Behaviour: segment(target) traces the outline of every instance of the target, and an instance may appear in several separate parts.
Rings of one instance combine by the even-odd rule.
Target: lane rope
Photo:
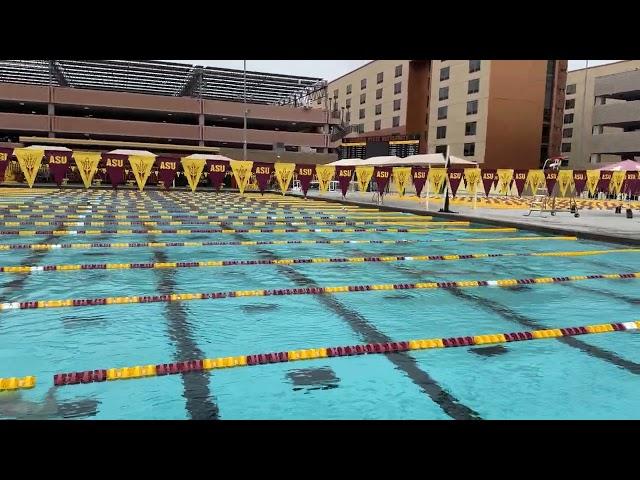
[[[14,377],[0,378],[0,391],[9,391],[23,389],[30,389],[35,387],[36,383],[36,376],[26,376],[24,377]]]
[[[28,249],[41,250],[66,249],[120,248],[158,248],[181,247],[191,248],[209,246],[242,246],[267,245],[314,244],[402,244],[425,243],[458,242],[510,242],[546,240],[561,241],[578,241],[576,236],[558,236],[554,237],[536,236],[529,237],[528,236],[516,237],[474,238],[436,239],[421,240],[415,239],[409,240],[288,240],[240,241],[173,242],[145,242],[123,243],[76,243],[54,244],[0,244],[0,251]]]
[[[55,374],[52,379],[55,386],[59,386],[160,376],[226,368],[252,366],[275,363],[309,360],[321,358],[376,354],[386,354],[407,351],[443,348],[462,347],[555,338],[571,336],[636,330],[640,328],[640,320],[620,323],[611,323],[572,327],[458,337],[419,339],[395,342],[373,343],[333,347],[311,348],[287,351],[181,361],[154,365],[152,364],[118,368],[101,369]]]
[[[542,277],[519,279],[509,279],[470,281],[454,281],[411,283],[359,285],[350,285],[326,287],[287,288],[273,289],[222,291],[203,293],[176,293],[161,295],[149,295],[118,297],[105,297],[89,299],[41,300],[0,303],[0,310],[73,307],[80,307],[119,304],[128,304],[185,301],[192,300],[205,300],[235,297],[250,297],[280,295],[313,295],[331,293],[364,292],[383,290],[441,289],[476,287],[509,287],[518,285],[559,283],[577,281],[603,279],[633,279],[640,278],[640,272],[625,273],[580,275],[561,277]]]
[[[15,273],[94,270],[143,269],[216,267],[270,265],[311,264],[383,262],[418,261],[449,261],[479,259],[502,257],[541,257],[558,256],[567,257],[599,255],[617,253],[639,253],[640,249],[627,248],[623,249],[591,250],[513,253],[486,253],[464,254],[401,256],[336,257],[328,258],[317,257],[307,258],[272,259],[224,260],[209,260],[186,262],[142,262],[120,263],[68,264],[33,266],[22,265],[12,266],[0,266],[0,273]]]
[[[105,234],[122,235],[139,235],[143,234],[150,235],[179,235],[202,234],[234,234],[245,233],[254,234],[267,233],[271,234],[304,233],[374,233],[378,232],[399,233],[431,233],[438,230],[484,232],[500,233],[505,232],[516,232],[517,228],[459,228],[454,226],[444,225],[442,227],[432,226],[425,228],[349,228],[339,229],[319,228],[301,229],[297,228],[287,229],[168,229],[161,230],[151,229],[111,230],[102,229],[98,230],[6,230],[0,231],[0,235],[24,236],[51,235],[65,236],[80,235],[101,235]]]

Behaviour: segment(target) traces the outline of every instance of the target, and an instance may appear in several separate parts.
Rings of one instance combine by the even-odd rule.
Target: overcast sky
[[[315,77],[319,77],[330,81],[370,61],[368,60],[247,60],[247,70]],[[225,68],[243,69],[243,60],[170,60],[184,63],[213,66]],[[584,68],[586,60],[569,60],[569,70]],[[589,60],[589,65],[592,66],[613,62],[617,60]]]

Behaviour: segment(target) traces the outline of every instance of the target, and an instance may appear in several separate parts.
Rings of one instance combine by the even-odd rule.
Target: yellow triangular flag
[[[600,178],[600,170],[587,170],[587,186],[590,194],[595,195],[598,182]]]
[[[155,156],[143,155],[130,155],[128,159],[133,173],[140,191],[142,191],[151,172],[151,170],[155,162]]]
[[[355,171],[358,184],[359,188],[359,191],[365,192],[370,182],[373,175],[374,170],[374,166],[356,166]]]
[[[180,160],[189,185],[192,191],[195,192],[199,182],[203,170],[206,163],[206,159],[190,158],[185,157]]]
[[[611,180],[610,185],[610,191],[616,194],[619,194],[626,176],[626,171],[621,170],[619,171],[613,171]]]
[[[504,195],[509,195],[510,191],[511,182],[513,178],[514,170],[512,169],[497,169],[498,183],[498,193]]]
[[[333,177],[335,173],[335,167],[326,165],[316,165],[316,174],[319,185],[320,192],[325,192],[328,190],[329,184]]]
[[[526,183],[531,188],[532,194],[536,194],[539,187],[544,183],[545,179],[544,171],[540,169],[533,169],[529,171],[527,178]]]
[[[29,188],[32,188],[37,174],[44,156],[44,150],[25,148],[14,148],[14,154],[18,160],[19,165],[23,173]]]
[[[85,188],[89,188],[93,178],[97,170],[98,164],[101,159],[101,154],[94,152],[74,152],[73,157],[83,181]]]
[[[481,176],[481,172],[480,168],[465,168],[464,171],[465,180],[466,188],[467,193],[472,194],[472,195],[476,193],[478,185],[480,181]]]
[[[573,170],[560,170],[558,173],[557,181],[559,189],[560,196],[564,197],[573,180]]]
[[[274,163],[275,174],[276,178],[282,193],[284,195],[287,190],[292,179],[296,164],[294,163]]]
[[[430,184],[431,193],[439,193],[442,187],[447,176],[447,168],[430,168],[427,178]]]
[[[230,165],[239,190],[240,194],[243,194],[251,178],[251,173],[253,162],[251,161],[243,161],[231,160]]]
[[[408,184],[411,177],[411,167],[393,167],[392,173],[394,184],[399,195],[402,196],[404,195],[406,187]]]

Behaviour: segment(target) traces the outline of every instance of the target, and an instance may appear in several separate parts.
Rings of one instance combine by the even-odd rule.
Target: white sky
[[[329,81],[349,72],[370,61],[368,60],[247,60],[247,70],[273,73],[288,74],[323,78]],[[243,69],[243,60],[168,60],[183,63],[203,65],[225,68]],[[584,68],[586,60],[569,60],[569,70]],[[589,66],[599,65],[616,61],[617,60],[589,60]]]

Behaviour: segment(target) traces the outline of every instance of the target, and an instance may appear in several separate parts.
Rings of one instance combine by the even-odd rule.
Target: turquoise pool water
[[[257,353],[374,342],[486,334],[638,320],[639,280],[599,280],[499,288],[376,291],[320,295],[249,297],[184,302],[0,311],[0,377],[37,375],[37,387],[17,393],[0,393],[0,418],[185,419],[468,419],[640,419],[640,336],[633,331],[505,344],[323,359],[120,381],[52,387],[55,373]],[[565,276],[640,271],[640,253],[619,253],[574,257],[499,257],[469,260],[236,266],[201,268],[61,271],[24,274],[0,273],[1,302],[300,287]],[[285,240],[422,240],[411,244],[308,244],[147,248],[112,248],[0,251],[0,265],[36,265],[328,257],[395,256],[620,249],[624,247],[588,241],[518,240],[532,232],[482,232],[433,229],[428,233],[362,233],[134,235],[108,234],[94,235],[0,236],[0,243],[45,243]],[[29,206],[59,203],[71,212],[92,202],[81,214],[93,216],[102,204],[121,203],[111,213],[126,214],[143,205],[184,213],[198,204],[207,214],[225,214],[236,204],[252,215],[278,215],[274,206],[261,206],[257,195],[244,200],[234,194],[135,192],[68,192],[8,201]],[[305,211],[322,211],[322,207],[306,208],[287,196],[293,216]],[[462,238],[513,238],[509,241],[465,243]],[[326,209],[328,215],[362,216],[356,209],[345,211]],[[55,229],[51,227],[0,227],[5,230]],[[0,206],[0,215],[8,215],[10,206]],[[144,227],[107,226],[120,229]],[[148,228],[193,228],[184,226]]]

